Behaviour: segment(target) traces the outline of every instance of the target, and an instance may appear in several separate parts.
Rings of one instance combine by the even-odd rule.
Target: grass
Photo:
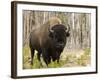
[[[77,62],[79,65],[86,66],[89,62],[90,64],[90,53],[91,53],[89,48],[85,49],[85,50],[84,54],[80,56],[77,60]]]
[[[54,63],[51,59],[51,62],[48,66],[48,67],[46,65],[42,58],[41,57],[41,62],[39,61],[38,61],[37,57],[37,53],[35,50],[35,57],[34,55],[33,65],[30,65],[31,58],[30,57],[30,51],[29,47],[25,46],[23,49],[23,69],[33,69],[46,68],[52,68],[67,67],[81,66],[85,66],[90,65],[90,55],[91,51],[90,53],[90,48],[84,50],[82,54],[82,56],[81,54],[78,58],[76,55],[76,54],[69,53],[71,54],[64,53],[62,54],[64,55],[61,55],[59,63],[58,64],[56,60]],[[65,55],[65,54],[66,54],[66,58]],[[41,64],[42,63],[42,66]]]

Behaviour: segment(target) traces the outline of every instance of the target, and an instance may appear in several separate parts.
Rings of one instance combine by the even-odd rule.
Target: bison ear
[[[52,39],[53,37],[53,32],[49,32],[49,35]]]
[[[66,36],[69,37],[70,35],[69,31],[68,33],[67,31]]]

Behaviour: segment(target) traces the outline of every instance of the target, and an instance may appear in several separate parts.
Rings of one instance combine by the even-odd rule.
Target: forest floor
[[[62,67],[69,67],[82,66],[89,66],[91,64],[90,61],[91,60],[90,57],[90,53],[89,49],[85,49],[87,50],[70,50],[66,52],[63,52],[61,56],[62,58],[60,59],[65,60],[66,59],[67,63],[66,61],[66,65],[65,63]]]
[[[44,59],[40,59],[42,60],[42,66],[41,63],[38,61],[36,53],[37,54],[36,50],[35,52],[34,60],[33,61],[33,65],[30,65],[31,58],[30,57],[30,51],[29,47],[24,47],[23,50],[23,69],[34,69],[38,68],[36,69],[41,68],[53,68],[68,67],[73,67],[86,66],[90,66],[91,64],[90,60],[91,62],[91,55],[90,57],[91,53],[89,47],[88,49],[80,50],[67,50],[62,53],[60,57],[60,60],[59,65],[56,60],[55,62],[51,61],[51,63],[47,66],[49,67],[46,66],[43,60]]]

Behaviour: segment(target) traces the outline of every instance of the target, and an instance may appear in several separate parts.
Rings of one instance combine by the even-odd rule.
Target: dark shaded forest
[[[71,66],[74,66],[74,64],[77,66],[82,65],[86,65],[90,64],[90,56],[91,40],[91,14],[86,13],[82,13],[66,12],[52,12],[36,11],[30,11],[24,10],[22,16],[23,14],[23,47],[24,65],[23,63],[24,68],[27,68],[27,64],[30,60],[30,53],[28,43],[29,45],[29,35],[31,31],[37,27],[37,25],[42,25],[52,17],[56,17],[60,19],[61,20],[63,24],[67,26],[68,24],[70,27],[70,36],[67,40],[66,45],[61,57],[64,57],[60,59],[62,59],[62,60],[66,58],[67,59],[67,63],[66,61],[65,64],[61,65],[62,66],[69,66],[70,61],[71,62]],[[83,63],[84,57],[86,62]],[[72,61],[75,61],[74,58],[78,61],[74,62]],[[81,58],[82,56],[82,60],[81,62]],[[69,62],[68,65],[67,64],[68,61]],[[73,58],[70,60],[68,59]],[[66,57],[65,55],[66,52]],[[65,57],[62,56],[64,55]],[[78,55],[78,59],[77,57]],[[36,68],[35,66],[34,68]]]

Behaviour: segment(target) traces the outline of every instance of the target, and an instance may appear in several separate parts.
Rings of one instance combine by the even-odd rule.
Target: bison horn
[[[51,32],[53,33],[54,32],[51,28],[50,31]]]
[[[54,29],[53,31],[50,27],[49,30],[52,34],[54,31]]]
[[[70,27],[68,23],[68,26],[66,32],[69,32],[70,31]]]

